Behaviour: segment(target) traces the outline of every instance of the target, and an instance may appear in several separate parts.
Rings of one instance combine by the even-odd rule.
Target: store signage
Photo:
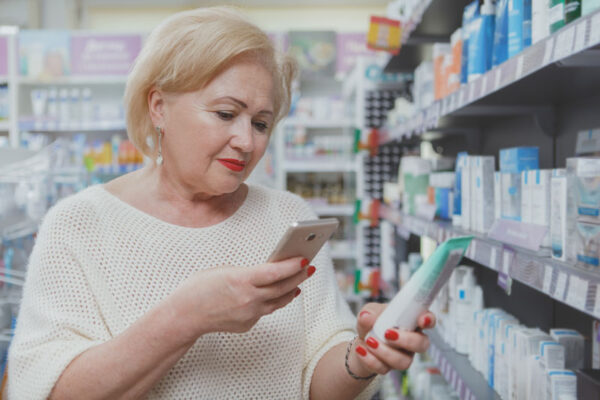
[[[142,43],[142,39],[140,35],[93,35],[73,35],[71,39],[71,71],[73,75],[125,75],[129,72],[133,62],[141,50]]]
[[[528,249],[534,251],[538,251],[543,240],[548,230],[548,227],[516,221],[499,219],[495,221],[487,235],[492,239],[500,241],[504,243]]]
[[[6,76],[8,73],[8,42],[6,37],[0,37],[0,76]]]

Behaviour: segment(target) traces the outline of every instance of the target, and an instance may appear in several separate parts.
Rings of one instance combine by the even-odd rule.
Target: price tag
[[[575,40],[573,52],[579,52],[586,48],[586,36],[587,30],[588,20],[584,20],[576,26]]]
[[[482,77],[481,84],[480,96],[484,96],[487,92],[487,87],[488,83],[489,73],[487,73]]]
[[[559,272],[554,292],[554,297],[561,301],[564,299],[568,275],[564,272]]]
[[[569,283],[566,298],[566,302],[574,307],[585,311],[586,302],[587,298],[588,284],[588,280],[582,279],[575,275],[571,275],[569,279]]]
[[[475,86],[474,82],[470,82],[468,86],[469,91],[469,95],[468,99],[469,103],[473,101],[475,96]]]
[[[517,80],[521,79],[523,71],[524,58],[521,54],[521,56],[518,56],[517,61],[516,69],[516,73],[515,80]]]
[[[557,38],[556,45],[554,51],[554,61],[559,60],[564,58],[572,54],[573,47],[575,34],[575,27],[573,26],[562,31]]]
[[[492,245],[490,252],[490,254],[489,267],[494,270],[497,270],[497,248],[493,246]]]
[[[474,260],[476,252],[476,241],[474,240],[472,240],[468,248],[467,254],[468,253],[470,253],[466,256],[469,258],[473,260]]]
[[[495,78],[495,83],[494,90],[498,90],[500,88],[501,80],[501,67],[499,67],[496,69]]]
[[[545,269],[543,285],[543,292],[550,295],[550,291],[553,273],[553,268],[549,265],[545,265]]]
[[[466,88],[462,88],[460,92],[460,106],[458,107],[462,107],[464,106],[466,102],[466,98],[467,92]]]
[[[452,388],[456,389],[457,387],[457,379],[458,373],[457,375],[456,370],[453,369],[451,375],[451,384]]]
[[[505,274],[510,275],[510,268],[514,258],[514,252],[510,250],[506,249],[504,249],[502,255],[502,267],[503,271]]]
[[[546,41],[545,46],[545,51],[542,65],[546,65],[550,63],[552,55],[552,53],[554,45],[554,37],[551,37]]]
[[[596,14],[591,20],[590,29],[590,33],[589,37],[588,46],[594,46],[600,43],[600,14]]]
[[[600,283],[597,283],[596,289],[596,293],[594,311],[594,315],[598,318],[600,318]]]
[[[440,228],[439,228],[437,232],[437,241],[438,243],[442,243],[444,240],[444,233],[445,233],[444,229]]]

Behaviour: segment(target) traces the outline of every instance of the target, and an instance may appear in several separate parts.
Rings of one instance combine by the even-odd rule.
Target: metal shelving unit
[[[596,318],[600,318],[600,275],[574,266],[566,262],[562,262],[529,250],[507,245],[480,234],[454,227],[451,223],[443,221],[428,221],[421,218],[404,214],[397,210],[383,205],[381,211],[381,217],[393,223],[401,229],[419,236],[426,236],[440,242],[452,237],[468,235],[475,236],[469,248],[466,253],[466,257],[488,268],[525,284],[534,289],[551,297],[556,300]]]

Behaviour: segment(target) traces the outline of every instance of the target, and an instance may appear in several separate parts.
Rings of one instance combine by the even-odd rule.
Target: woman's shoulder
[[[42,221],[44,225],[60,222],[68,222],[72,224],[77,224],[83,222],[88,222],[97,216],[99,207],[103,203],[102,198],[104,189],[99,185],[94,185],[61,199],[53,206],[47,212]]]

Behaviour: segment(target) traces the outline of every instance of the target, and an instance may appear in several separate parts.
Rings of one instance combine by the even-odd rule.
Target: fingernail
[[[299,288],[298,287],[294,296],[295,297],[296,297],[301,293],[301,289]]]
[[[371,312],[364,310],[366,311],[363,311],[359,313],[359,317],[364,317],[365,315],[369,315],[370,313]]]
[[[308,277],[312,276],[315,273],[316,269],[314,266],[310,266],[307,271],[307,273]]]
[[[302,268],[306,267],[309,263],[309,260],[305,258],[304,257],[301,261],[301,268]]]
[[[369,337],[366,341],[367,345],[372,348],[375,349],[377,348],[379,344],[377,340],[375,338],[371,337]]]
[[[424,319],[424,325],[425,327],[429,327],[431,323],[432,322],[430,317],[428,316],[427,315]]]
[[[367,351],[361,346],[357,346],[356,348],[356,352],[360,355],[364,357],[367,355]]]
[[[398,333],[395,331],[391,329],[387,329],[389,330],[386,330],[384,335],[387,340],[389,340],[393,341],[398,339],[399,337]]]

